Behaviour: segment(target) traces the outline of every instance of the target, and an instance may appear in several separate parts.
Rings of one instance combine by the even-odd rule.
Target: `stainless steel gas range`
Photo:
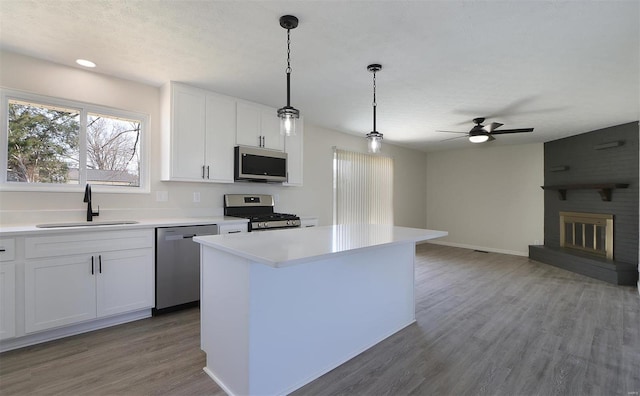
[[[299,217],[293,214],[277,213],[274,212],[275,201],[272,195],[254,194],[255,195],[239,194],[226,194],[224,197],[224,214],[227,216],[239,217],[249,219],[248,227],[248,231],[257,231],[300,227],[301,222]]]

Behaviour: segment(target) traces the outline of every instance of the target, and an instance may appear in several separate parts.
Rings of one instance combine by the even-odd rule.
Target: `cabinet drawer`
[[[313,227],[318,226],[318,218],[301,218],[301,227],[304,228],[309,227]]]
[[[0,239],[0,262],[9,261],[13,261],[15,258],[15,238],[8,238],[6,239]]]
[[[225,234],[234,233],[247,232],[248,228],[246,223],[242,223],[244,224],[223,224],[219,225],[219,234]]]
[[[147,230],[135,230],[113,231],[96,232],[74,233],[52,236],[33,237],[25,239],[25,256],[27,259],[57,256],[66,256],[66,255],[102,252],[129,249],[152,247],[154,246],[154,229]]]

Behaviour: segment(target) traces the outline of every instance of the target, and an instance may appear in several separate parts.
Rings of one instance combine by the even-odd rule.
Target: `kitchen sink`
[[[111,221],[75,222],[55,223],[43,224],[39,224],[35,226],[38,228],[58,228],[73,227],[96,226],[117,225],[136,224],[140,222],[136,221],[128,221],[119,220],[115,221]]]

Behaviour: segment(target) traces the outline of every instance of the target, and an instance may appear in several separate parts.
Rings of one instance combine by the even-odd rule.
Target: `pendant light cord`
[[[287,107],[290,107],[290,77],[292,69],[291,70],[290,61],[290,29],[287,29],[287,66],[286,70],[287,80]]]
[[[287,29],[287,66],[286,73],[289,74],[290,74],[292,70],[290,64],[290,29]]]
[[[377,105],[376,100],[376,73],[374,70],[373,75],[373,132],[377,132],[376,127],[376,109]]]

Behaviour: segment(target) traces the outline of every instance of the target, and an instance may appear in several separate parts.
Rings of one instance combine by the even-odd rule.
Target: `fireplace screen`
[[[613,215],[569,212],[560,212],[560,246],[598,255],[609,259],[613,259]]]

